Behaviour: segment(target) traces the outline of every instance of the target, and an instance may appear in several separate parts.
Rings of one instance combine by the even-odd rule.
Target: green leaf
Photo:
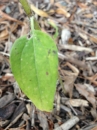
[[[50,36],[45,33],[38,30],[34,30],[33,35],[33,37],[27,40],[25,37],[22,37],[17,40],[16,41],[13,46],[11,52],[10,61],[13,74],[19,85],[22,90],[35,105],[36,107],[42,111],[44,111],[51,112],[53,108],[54,94],[55,96],[57,77],[58,79],[58,63],[57,48],[54,42]]]
[[[22,51],[24,47],[25,46],[27,41],[28,41],[26,37],[27,36],[23,36],[21,37],[15,41],[15,42],[11,50],[10,55],[11,55],[10,58],[11,69],[13,73],[15,78],[20,86],[22,87],[23,85],[21,78],[21,70],[20,72],[21,64],[21,57]]]

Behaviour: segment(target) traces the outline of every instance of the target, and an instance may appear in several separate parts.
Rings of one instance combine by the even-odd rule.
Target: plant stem
[[[33,34],[34,30],[34,17],[32,17],[30,18],[31,30],[31,34]]]
[[[20,2],[22,5],[25,11],[25,12],[29,18],[32,14],[32,12],[28,3],[27,0],[20,0]]]

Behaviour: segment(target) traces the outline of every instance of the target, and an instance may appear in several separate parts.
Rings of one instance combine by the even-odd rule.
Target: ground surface
[[[97,130],[97,114],[96,110],[97,104],[96,98],[97,98],[97,40],[97,0],[60,0],[29,0],[33,13],[40,24],[42,31],[49,33],[52,37],[55,33],[55,40],[58,48],[59,66],[60,79],[58,80],[53,112],[50,114],[43,112],[38,111],[35,107],[23,93],[22,93],[13,76],[10,69],[9,59],[11,46],[17,38],[21,36],[29,33],[30,28],[29,19],[26,15],[21,5],[18,0],[3,0],[3,2],[0,1],[0,130],[43,130],[79,130]],[[49,23],[52,22],[55,26],[55,28]]]

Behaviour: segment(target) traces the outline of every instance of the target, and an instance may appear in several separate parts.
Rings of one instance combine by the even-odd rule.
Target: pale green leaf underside
[[[14,76],[23,92],[30,98],[37,108],[43,111],[48,111],[48,112],[52,111],[54,98],[56,87],[56,83],[58,76],[58,61],[57,50],[56,46],[54,42],[50,36],[40,31],[36,30],[35,29],[33,37],[28,40],[24,37],[20,38],[14,43],[11,53],[11,57],[10,58],[12,71],[14,75]],[[17,52],[15,48],[17,48],[20,54],[16,55]]]

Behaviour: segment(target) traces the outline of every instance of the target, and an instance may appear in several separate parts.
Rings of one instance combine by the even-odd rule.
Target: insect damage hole
[[[46,71],[46,75],[49,75],[48,71],[47,73]]]

